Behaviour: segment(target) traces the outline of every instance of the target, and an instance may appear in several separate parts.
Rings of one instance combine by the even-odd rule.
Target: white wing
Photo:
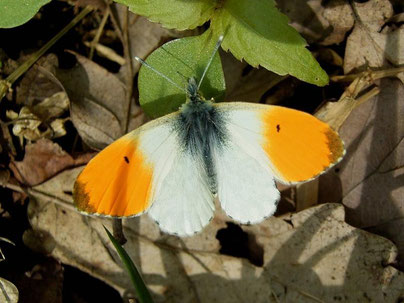
[[[178,138],[174,132],[164,143],[164,147],[156,149],[150,145],[151,150],[155,151],[152,156],[155,167],[153,179],[153,187],[152,204],[148,213],[159,225],[162,230],[172,234],[176,234],[180,236],[192,235],[201,230],[209,223],[213,216],[214,211],[213,196],[209,189],[207,176],[200,160],[194,158],[191,154],[181,150],[181,146],[178,141]]]
[[[257,223],[270,216],[275,212],[280,196],[275,184],[274,175],[270,167],[268,159],[260,145],[261,139],[258,131],[252,131],[259,128],[260,126],[254,112],[238,110],[232,111],[225,107],[226,126],[228,138],[225,145],[215,149],[214,159],[217,176],[218,190],[218,196],[222,207],[229,216],[242,223]],[[218,110],[221,109],[219,104]]]

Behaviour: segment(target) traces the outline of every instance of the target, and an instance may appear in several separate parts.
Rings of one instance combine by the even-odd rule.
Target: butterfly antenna
[[[136,56],[134,58],[140,63],[148,68],[166,80],[179,89],[184,92],[187,93],[186,89],[180,86],[168,77],[159,71],[154,68],[142,59]]]
[[[205,76],[212,62],[214,57],[220,46],[223,40],[224,35],[221,35],[218,40],[213,51],[211,56],[207,64],[200,80],[198,84],[197,89],[199,90]]]

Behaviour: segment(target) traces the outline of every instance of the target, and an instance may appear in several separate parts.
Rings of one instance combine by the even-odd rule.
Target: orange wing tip
[[[337,163],[340,162],[345,154],[345,150],[343,141],[342,140],[337,133],[330,128],[325,132],[325,136],[326,136],[328,142],[327,143],[330,150],[329,160],[330,162],[330,166],[332,166]]]
[[[261,120],[263,123],[264,135],[264,139],[263,147],[272,164],[272,168],[276,174],[278,180],[286,184],[295,184],[312,180],[320,175],[329,169],[341,160],[345,152],[343,143],[338,134],[325,123],[308,114],[286,108],[278,107],[274,107],[269,110],[262,112]]]
[[[84,184],[77,180],[74,185],[73,194],[73,198],[74,204],[77,210],[82,214],[96,217],[113,218],[131,218],[139,216],[145,213],[146,210],[141,212],[127,215],[116,215],[107,213],[103,213],[99,212],[96,208],[89,203],[90,198],[89,194],[85,191],[85,184]]]
[[[296,181],[293,181],[289,184],[296,184],[308,182],[313,180],[317,178],[327,172],[333,167],[339,163],[343,158],[346,152],[343,140],[339,136],[334,130],[330,128],[326,130],[325,135],[327,139],[327,145],[330,149],[330,153],[328,156],[329,160],[329,164],[323,167],[323,170],[308,179],[304,179]]]
[[[78,180],[76,180],[73,190],[73,198],[75,206],[80,212],[91,213],[96,213],[96,209],[89,203],[90,199],[89,195],[88,194],[85,189],[85,184],[82,183]]]

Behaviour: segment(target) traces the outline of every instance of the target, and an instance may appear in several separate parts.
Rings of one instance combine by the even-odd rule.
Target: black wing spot
[[[276,127],[278,134],[280,131],[280,125],[278,124],[277,123]]]
[[[129,160],[127,156],[124,156],[124,158],[125,162],[129,164],[130,161]]]

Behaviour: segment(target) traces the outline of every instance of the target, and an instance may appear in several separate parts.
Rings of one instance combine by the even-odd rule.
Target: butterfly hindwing
[[[217,177],[218,196],[221,206],[228,216],[243,224],[257,223],[270,216],[275,212],[280,196],[280,194],[276,187],[273,174],[267,165],[260,162],[260,158],[254,151],[250,154],[243,148],[243,144],[249,144],[246,140],[234,134],[228,134],[229,140],[223,147],[221,147],[214,157]],[[227,129],[231,132],[231,126]]]
[[[156,180],[159,186],[153,198],[154,202],[148,213],[159,225],[162,230],[174,234],[182,236],[187,235],[191,235],[199,231],[210,222],[213,216],[214,210],[213,195],[210,191],[207,177],[199,159],[193,157],[193,155],[185,150],[180,149],[176,149],[171,156],[173,163],[164,178]]]

